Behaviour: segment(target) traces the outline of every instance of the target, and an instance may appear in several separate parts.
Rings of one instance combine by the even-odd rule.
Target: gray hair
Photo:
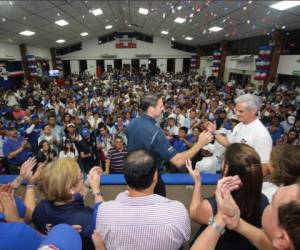
[[[249,110],[254,110],[259,111],[261,107],[262,103],[261,104],[261,100],[258,96],[251,94],[245,94],[240,96],[235,99],[235,104],[240,103],[245,103],[246,105],[246,109]]]

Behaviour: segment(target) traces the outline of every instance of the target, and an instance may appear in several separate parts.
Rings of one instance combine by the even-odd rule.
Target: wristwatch
[[[224,229],[226,228],[216,223],[215,220],[214,216],[213,216],[211,217],[210,217],[208,221],[208,225],[214,228],[216,232],[217,232],[221,235],[223,235],[224,234],[226,230]]]

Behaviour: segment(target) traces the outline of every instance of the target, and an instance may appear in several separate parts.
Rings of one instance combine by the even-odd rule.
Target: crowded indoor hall
[[[79,0],[49,1],[0,1],[0,250],[188,250],[300,250],[300,1],[179,0],[161,1],[116,0],[112,1]]]

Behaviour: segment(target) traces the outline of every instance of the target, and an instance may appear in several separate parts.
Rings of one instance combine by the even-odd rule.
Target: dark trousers
[[[158,180],[154,190],[154,193],[160,195],[164,197],[166,197],[166,189],[165,184],[162,179],[161,176],[161,174],[158,175]]]

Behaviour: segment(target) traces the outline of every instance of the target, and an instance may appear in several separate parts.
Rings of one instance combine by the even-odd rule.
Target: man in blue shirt
[[[131,121],[126,130],[126,135],[128,139],[128,147],[127,145],[128,153],[140,149],[145,149],[151,152],[155,156],[158,163],[158,169],[160,173],[163,169],[163,162],[170,162],[177,167],[184,166],[186,160],[193,157],[199,150],[213,139],[211,132],[203,132],[199,137],[197,142],[189,150],[178,153],[173,147],[165,136],[163,130],[157,126],[155,119],[160,117],[164,109],[164,103],[161,95],[157,94],[149,94],[142,99],[141,104],[141,108],[144,113],[139,117]],[[163,182],[159,175],[158,181],[155,189],[155,193],[165,196],[166,194],[165,187]]]
[[[7,159],[7,160],[9,167],[10,174],[19,174],[18,166],[19,168],[32,154],[31,150],[30,149],[30,144],[28,143],[28,139],[24,139],[23,137],[18,137],[18,132],[16,127],[12,126],[11,125],[8,129],[7,133],[7,137],[4,142],[3,147],[3,151],[4,155]]]

